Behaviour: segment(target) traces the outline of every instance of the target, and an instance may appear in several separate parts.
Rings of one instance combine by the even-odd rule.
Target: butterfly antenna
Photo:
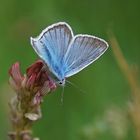
[[[65,81],[77,89],[82,93],[86,94],[88,92],[86,92],[82,89],[78,87],[78,86],[71,82],[67,80]]]
[[[62,86],[61,99],[61,103],[63,106],[64,99],[63,101],[64,97],[64,86]]]

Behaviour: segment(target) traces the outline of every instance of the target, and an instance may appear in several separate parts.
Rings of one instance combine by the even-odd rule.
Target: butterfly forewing
[[[71,43],[68,51],[65,57],[65,62],[67,66],[67,68],[65,72],[65,77],[68,77],[73,75],[77,73],[99,58],[107,49],[108,48],[108,44],[103,40],[99,38],[93,36],[85,35],[78,35],[74,37]]]
[[[54,24],[51,26],[50,26],[44,30],[42,32],[37,38],[31,38],[31,43],[36,52],[45,62],[48,66],[51,72],[53,72],[58,78],[64,77],[61,75],[64,75],[63,64],[64,56],[66,52],[73,37],[73,34],[71,29],[70,26],[63,22],[59,22],[61,23]]]

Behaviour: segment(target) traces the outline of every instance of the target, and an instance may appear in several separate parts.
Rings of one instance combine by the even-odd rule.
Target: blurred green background
[[[139,66],[140,62],[140,1],[138,0],[123,0],[82,0],[29,0],[1,0],[0,5],[0,84],[0,140],[4,140],[7,139],[7,133],[10,129],[8,106],[8,102],[14,93],[7,83],[9,78],[8,71],[9,67],[18,60],[21,64],[23,73],[27,67],[37,59],[37,56],[31,47],[29,38],[31,36],[36,37],[46,26],[60,21],[64,21],[70,24],[75,34],[84,33],[94,35],[103,38],[108,42],[107,31],[109,28],[114,31],[123,52],[129,64],[133,64]],[[79,90],[70,85],[66,83],[64,94],[64,102],[62,106],[60,99],[62,90],[61,87],[45,99],[42,106],[43,118],[34,125],[34,135],[39,137],[43,140],[113,140],[111,139],[120,140],[135,140],[135,129],[130,119],[127,114],[127,103],[131,98],[130,89],[117,64],[110,47],[106,53],[96,62],[81,72],[74,76],[69,78],[69,80],[78,86]],[[80,92],[82,89],[85,93]]]

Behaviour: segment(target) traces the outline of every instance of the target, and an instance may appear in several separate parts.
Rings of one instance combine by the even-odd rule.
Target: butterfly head
[[[65,78],[64,75],[61,75],[61,73],[57,73],[57,72],[55,72],[53,73],[53,72],[49,71],[49,74],[51,78],[53,79],[56,84],[60,85],[60,86],[64,86],[65,85]],[[56,73],[54,74],[54,73]]]
[[[58,83],[59,85],[64,86],[65,84],[65,79],[61,79],[63,80],[59,80]]]

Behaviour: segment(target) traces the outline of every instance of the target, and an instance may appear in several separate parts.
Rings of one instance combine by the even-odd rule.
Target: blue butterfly
[[[43,30],[39,36],[35,38],[31,38],[31,44],[33,48],[38,55],[45,63],[48,67],[50,72],[54,75],[60,85],[64,85],[65,83],[65,79],[77,73],[92,63],[96,60],[106,51],[108,47],[108,43],[102,39],[99,38],[94,36],[83,34],[79,34],[74,36],[71,28],[67,23],[63,22],[59,22],[50,26]]]

